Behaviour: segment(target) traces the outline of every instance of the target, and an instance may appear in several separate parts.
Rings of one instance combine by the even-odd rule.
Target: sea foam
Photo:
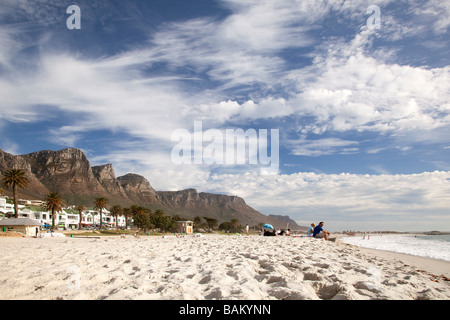
[[[412,235],[366,235],[365,237],[361,236],[345,237],[341,238],[342,242],[365,248],[375,249],[401,253],[430,258],[450,261],[450,236],[444,235],[440,236]]]

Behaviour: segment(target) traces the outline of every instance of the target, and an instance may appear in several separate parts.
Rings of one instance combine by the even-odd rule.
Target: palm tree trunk
[[[80,218],[79,225],[79,230],[81,230],[82,226],[82,213],[80,209],[79,214]]]
[[[52,229],[55,229],[55,211],[56,210],[52,209]]]
[[[102,211],[100,208],[100,232],[102,229]]]
[[[14,217],[17,218],[19,217],[18,206],[18,189],[16,184],[13,185],[13,189],[14,207]]]

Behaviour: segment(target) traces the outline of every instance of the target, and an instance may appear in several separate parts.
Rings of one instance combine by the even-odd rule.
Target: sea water
[[[345,243],[355,245],[361,247],[388,251],[408,254],[418,256],[449,261],[450,261],[450,235],[384,235],[366,234],[365,236],[361,235],[339,238]]]

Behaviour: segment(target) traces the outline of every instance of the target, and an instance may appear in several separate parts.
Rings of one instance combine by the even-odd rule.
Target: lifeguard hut
[[[37,236],[41,223],[33,219],[27,218],[11,218],[9,219],[2,219],[0,222],[0,227],[3,232],[8,231],[15,231],[21,233],[26,236]]]
[[[178,221],[178,232],[183,233],[189,234],[193,233],[193,221]]]

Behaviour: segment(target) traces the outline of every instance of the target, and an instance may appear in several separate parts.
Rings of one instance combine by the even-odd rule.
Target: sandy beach
[[[362,249],[346,244],[309,238],[279,237],[205,235],[201,237],[187,236],[182,238],[153,236],[120,238],[116,237],[86,238],[22,238],[0,237],[0,300],[20,299],[89,299],[93,300],[110,299],[195,300],[225,299],[229,300],[330,299],[359,300],[375,299],[398,300],[412,300],[419,299],[450,300],[450,282],[443,276],[448,276],[450,263],[436,260]]]

